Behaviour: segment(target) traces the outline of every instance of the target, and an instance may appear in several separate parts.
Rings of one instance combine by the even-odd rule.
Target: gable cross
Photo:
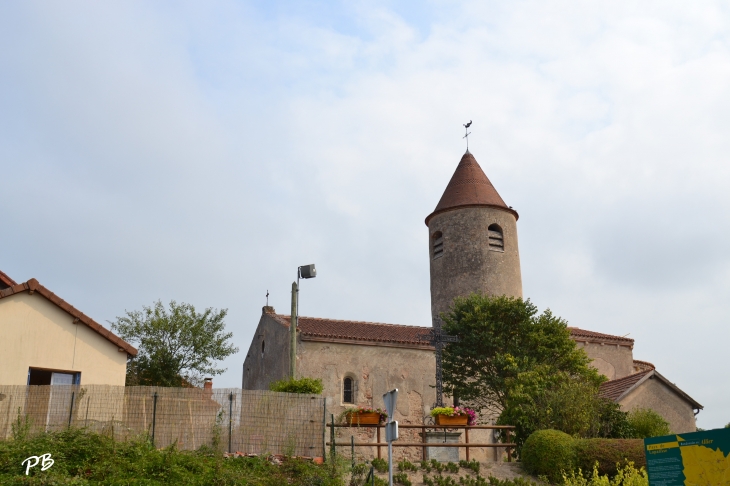
[[[436,407],[443,407],[443,388],[442,365],[442,350],[446,343],[455,342],[459,341],[458,337],[444,334],[441,327],[441,320],[436,317],[432,328],[429,333],[418,335],[418,341],[426,341],[435,348],[436,362]]]

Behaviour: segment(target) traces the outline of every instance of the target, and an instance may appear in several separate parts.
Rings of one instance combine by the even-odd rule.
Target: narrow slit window
[[[354,386],[353,379],[349,377],[345,377],[343,381],[343,403],[354,403]]]
[[[443,235],[440,231],[433,234],[432,238],[433,242],[433,259],[439,258],[439,257],[443,256]]]
[[[493,224],[488,227],[488,235],[489,249],[495,251],[504,251],[504,239],[502,230],[498,224]]]

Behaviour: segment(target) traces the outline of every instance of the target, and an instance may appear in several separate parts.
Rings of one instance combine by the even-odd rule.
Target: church
[[[418,337],[429,332],[431,327],[340,320],[313,317],[299,317],[296,333],[296,368],[298,377],[322,378],[328,411],[336,415],[346,408],[359,405],[383,408],[382,395],[393,387],[400,390],[395,419],[408,424],[422,424],[435,402],[435,348]],[[436,207],[426,218],[430,266],[431,310],[434,318],[447,311],[454,298],[477,292],[493,295],[523,297],[517,229],[518,213],[502,199],[472,154],[466,150]],[[586,352],[595,368],[608,379],[601,388],[601,395],[619,403],[625,412],[635,408],[652,408],[667,420],[673,433],[692,432],[696,430],[695,416],[703,407],[656,370],[651,363],[633,359],[633,339],[570,327],[571,338]],[[265,306],[243,365],[242,388],[247,389],[268,389],[269,382],[289,377],[290,316],[279,314],[271,307]]]

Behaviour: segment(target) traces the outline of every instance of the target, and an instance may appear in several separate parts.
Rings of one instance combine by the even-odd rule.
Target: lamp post
[[[316,277],[316,269],[314,264],[299,266],[297,273],[297,281],[292,283],[291,321],[290,322],[290,379],[296,379],[296,332],[298,324],[298,302],[299,282],[300,278],[307,279]]]

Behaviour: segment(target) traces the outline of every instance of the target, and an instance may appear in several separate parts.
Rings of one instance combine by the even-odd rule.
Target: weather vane
[[[468,132],[468,130],[472,123],[471,119],[468,123],[463,125],[465,128],[465,135],[466,136],[462,137],[466,139],[467,149],[467,153],[469,149],[468,144],[468,137],[471,133],[472,132]]]
[[[266,305],[268,308],[268,300],[269,296],[269,292],[267,289],[266,298]]]

